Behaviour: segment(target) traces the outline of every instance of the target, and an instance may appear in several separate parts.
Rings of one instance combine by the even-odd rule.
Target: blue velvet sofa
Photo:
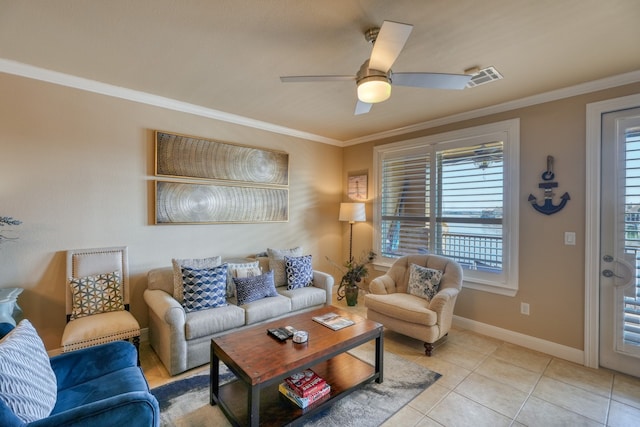
[[[159,412],[158,400],[149,392],[148,384],[141,370],[137,365],[137,351],[131,343],[124,341],[119,341],[61,354],[49,360],[56,378],[57,386],[57,397],[54,408],[48,417],[29,423],[22,422],[0,398],[0,426],[6,427],[21,426],[145,426],[159,426]],[[0,335],[7,330],[0,325]]]

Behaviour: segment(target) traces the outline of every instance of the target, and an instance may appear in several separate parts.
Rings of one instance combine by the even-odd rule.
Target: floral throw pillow
[[[435,296],[438,291],[443,272],[442,271],[416,265],[417,264],[411,264],[410,269],[410,274],[408,284],[408,293],[425,299],[429,301]]]
[[[119,311],[124,310],[124,303],[119,270],[108,273],[78,278],[68,278],[72,296],[72,310],[70,318],[72,320],[87,316],[106,312]]]
[[[307,256],[295,257],[284,256],[285,265],[285,269],[287,280],[287,289],[290,290],[310,286],[313,284],[313,278],[312,259],[311,255],[305,255]]]
[[[273,271],[257,276],[242,278],[233,278],[236,286],[237,302],[239,306],[267,297],[274,297],[279,295],[275,289],[273,277]]]
[[[226,306],[227,266],[228,265],[224,264],[220,266],[208,269],[193,269],[185,267],[182,268],[183,283],[184,289],[183,294],[184,298],[182,304],[186,312],[191,312],[211,308]]]

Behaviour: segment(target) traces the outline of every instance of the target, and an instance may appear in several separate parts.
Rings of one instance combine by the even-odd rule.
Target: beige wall
[[[314,256],[314,267],[336,274],[324,256],[339,261],[347,259],[349,225],[337,221],[339,202],[346,200],[346,180],[350,171],[367,171],[372,176],[372,146],[512,118],[520,118],[521,133],[520,256],[520,290],[515,298],[464,289],[455,311],[460,316],[575,348],[583,348],[584,281],[585,104],[640,92],[640,83],[440,127],[418,133],[340,149],[326,145],[8,75],[0,74],[0,168],[3,177],[0,187],[0,215],[17,217],[25,223],[16,228],[21,239],[0,245],[0,287],[25,287],[19,302],[27,317],[34,323],[49,350],[58,347],[64,324],[65,249],[129,245],[132,286],[132,311],[144,328],[147,324],[146,308],[142,298],[148,269],[170,265],[171,257],[197,257],[221,254],[229,257],[246,256],[269,247],[288,247],[300,244]],[[153,226],[153,129],[163,130],[281,150],[290,153],[290,219],[289,223],[261,224]],[[558,192],[570,192],[571,200],[563,211],[550,217],[535,212],[526,201],[530,192],[539,197],[538,185],[547,154],[555,156]],[[353,251],[356,255],[372,247],[372,222],[354,224]],[[577,246],[564,246],[563,232],[574,231],[577,235]],[[524,316],[519,313],[521,301],[531,304],[531,316]],[[367,218],[372,219],[372,202],[367,203]],[[369,198],[373,197],[369,179]]]
[[[132,288],[131,310],[144,328],[147,324],[147,314],[142,294],[146,284],[146,272],[152,268],[170,265],[171,257],[247,256],[270,247],[282,248],[300,245],[313,256],[315,268],[332,271],[324,256],[340,260],[343,228],[337,220],[339,203],[342,197],[342,148],[285,136],[4,74],[0,74],[0,169],[0,216],[12,216],[24,222],[15,228],[20,240],[0,244],[0,287],[25,287],[18,301],[26,316],[34,324],[49,350],[58,348],[65,323],[64,295],[65,277],[65,249],[128,245]],[[153,225],[153,133],[156,129],[287,151],[290,156],[290,219],[288,223],[215,225]]]
[[[586,105],[592,102],[619,97],[640,92],[640,83],[547,103],[432,129],[422,132],[345,148],[343,180],[351,170],[373,169],[372,146],[514,118],[520,118],[521,145],[520,178],[520,200],[519,291],[514,298],[463,288],[456,306],[455,315],[578,349],[583,349],[584,327],[585,146],[586,130]],[[542,194],[538,184],[545,169],[547,154],[555,157],[555,179],[559,185],[554,203],[558,203],[561,193],[569,192],[571,199],[561,212],[548,216],[536,212],[526,200],[531,193],[541,201]],[[371,247],[372,229],[369,223],[354,226],[354,252]],[[564,246],[564,231],[576,232],[576,246]],[[520,314],[520,302],[530,303],[530,316]],[[370,201],[367,210],[370,219],[372,206]],[[373,197],[369,183],[369,197]]]

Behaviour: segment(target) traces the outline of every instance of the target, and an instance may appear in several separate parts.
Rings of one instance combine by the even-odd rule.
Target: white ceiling
[[[636,78],[640,69],[640,0],[380,0],[376,1],[356,0],[173,0],[86,0],[26,1],[0,0],[0,71],[19,73],[6,64],[23,64],[151,94],[319,136],[318,140],[357,141],[371,135],[605,78],[631,73]],[[354,116],[356,86],[354,82],[280,83],[280,75],[355,74],[372,49],[362,35],[367,28],[380,25],[385,20],[414,24],[413,32],[393,68],[396,72],[415,71],[462,73],[466,68],[494,66],[505,78],[484,86],[456,91],[393,87],[390,100],[374,106],[368,115]]]

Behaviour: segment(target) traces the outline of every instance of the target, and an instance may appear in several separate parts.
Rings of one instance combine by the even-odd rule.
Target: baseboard
[[[140,331],[140,342],[147,342],[149,339],[148,328],[142,328]],[[47,351],[49,357],[53,357],[62,353],[62,348],[60,347],[61,348],[57,348]]]
[[[584,363],[584,351],[520,333],[454,315],[453,320],[454,326],[465,329],[507,342],[537,351],[545,353],[565,360],[583,365]]]

